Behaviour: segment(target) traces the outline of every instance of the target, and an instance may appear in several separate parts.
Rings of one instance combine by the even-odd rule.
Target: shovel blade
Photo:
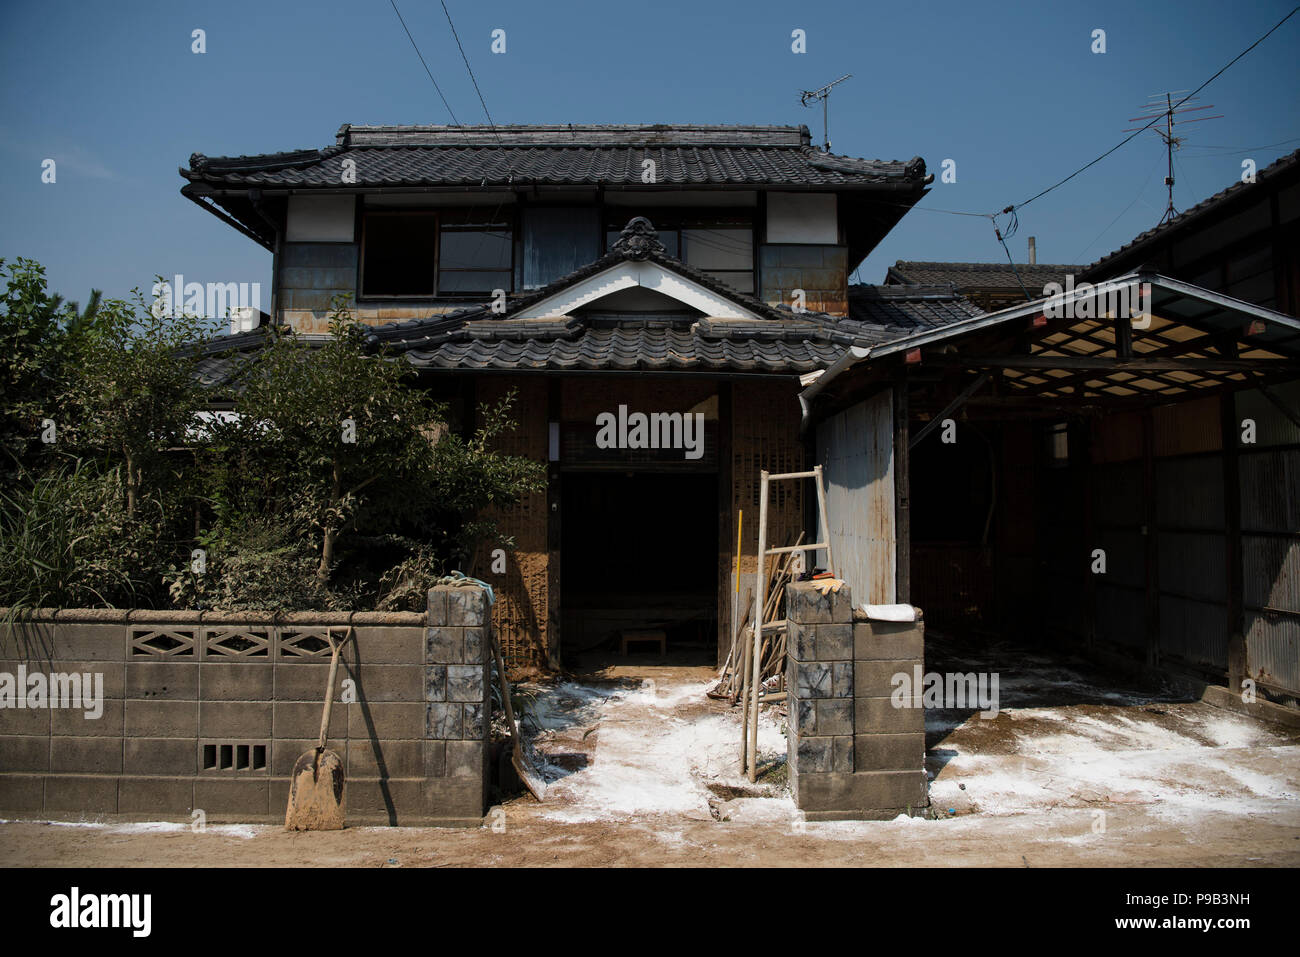
[[[286,830],[336,830],[344,827],[346,793],[344,767],[341,758],[330,749],[313,749],[302,753],[294,764],[285,822]]]

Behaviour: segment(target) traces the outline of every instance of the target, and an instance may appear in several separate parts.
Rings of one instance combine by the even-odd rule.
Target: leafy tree
[[[242,379],[235,408],[248,425],[260,433],[283,478],[289,478],[306,497],[321,540],[316,578],[328,582],[335,564],[338,544],[370,512],[378,512],[380,522],[393,518],[404,486],[433,466],[434,425],[445,416],[445,409],[409,383],[415,372],[407,365],[370,352],[366,342],[366,327],[353,323],[346,300],[339,296],[332,305],[329,339],[322,345],[307,344],[290,331],[274,331],[271,341]]]
[[[176,478],[175,451],[184,447],[192,436],[197,414],[208,407],[208,396],[198,379],[199,346],[210,336],[209,324],[194,316],[157,317],[136,289],[133,301],[110,299],[99,304],[90,326],[82,328],[71,351],[76,360],[60,396],[66,422],[61,424],[72,451],[121,468],[127,515],[135,514],[145,482]]]
[[[44,268],[36,261],[20,258],[9,266],[0,258],[0,281],[4,287],[0,307],[0,474],[12,480],[16,474],[34,465],[41,447],[40,437],[43,418],[55,418],[55,397],[59,389],[63,367],[64,323],[66,311],[61,299],[48,293]]]

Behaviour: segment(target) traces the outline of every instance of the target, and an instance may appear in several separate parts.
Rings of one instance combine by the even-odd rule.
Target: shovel
[[[343,762],[337,753],[326,748],[334,689],[341,649],[353,635],[350,625],[344,639],[336,641],[331,628],[326,630],[332,653],[328,682],[318,744],[300,755],[293,768],[285,822],[286,830],[335,830],[344,828],[345,808],[345,775]]]
[[[512,740],[512,765],[527,788],[539,802],[543,801],[547,784],[528,759],[523,750],[520,729],[516,722],[511,697],[511,690],[506,676],[502,653],[495,635],[492,635],[492,644],[501,691],[503,704],[510,727]]]

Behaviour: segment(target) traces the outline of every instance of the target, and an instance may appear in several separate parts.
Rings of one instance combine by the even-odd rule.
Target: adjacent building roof
[[[827,154],[812,147],[808,127],[619,125],[467,127],[437,126],[342,126],[333,147],[239,157],[208,157],[196,152],[180,174],[194,183],[245,187],[340,188],[346,183],[359,189],[373,187],[547,185],[643,185],[643,160],[654,159],[656,182],[678,186],[777,186],[787,188],[847,189],[885,185],[922,186],[926,176],[924,160],[866,160]],[[355,171],[355,178],[344,177],[345,170]]]
[[[1083,267],[1063,264],[1016,264],[1014,272],[1009,263],[897,261],[887,272],[885,283],[949,284],[959,291],[976,290],[1020,290],[1021,281],[1033,296],[1039,296],[1047,283],[1054,282],[1063,283],[1067,274],[1078,274]]]
[[[1256,173],[1255,182],[1249,183],[1240,180],[1172,218],[1163,224],[1146,230],[1124,245],[1080,270],[1081,278],[1091,281],[1140,266],[1143,260],[1163,244],[1187,232],[1203,225],[1210,226],[1209,220],[1221,213],[1235,212],[1231,207],[1253,201],[1252,193],[1259,193],[1259,185],[1268,185],[1278,188],[1300,174],[1300,149],[1283,157]]]

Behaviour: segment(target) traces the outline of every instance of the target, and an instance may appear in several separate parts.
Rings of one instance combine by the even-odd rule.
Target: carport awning
[[[1158,274],[1134,273],[1094,285],[1071,286],[1054,295],[866,349],[850,350],[802,394],[808,403],[832,380],[855,366],[884,366],[889,359],[913,368],[969,370],[996,380],[997,393],[1008,399],[1020,397],[1059,403],[1140,400],[1170,401],[1207,389],[1241,389],[1300,375],[1300,319]]]

